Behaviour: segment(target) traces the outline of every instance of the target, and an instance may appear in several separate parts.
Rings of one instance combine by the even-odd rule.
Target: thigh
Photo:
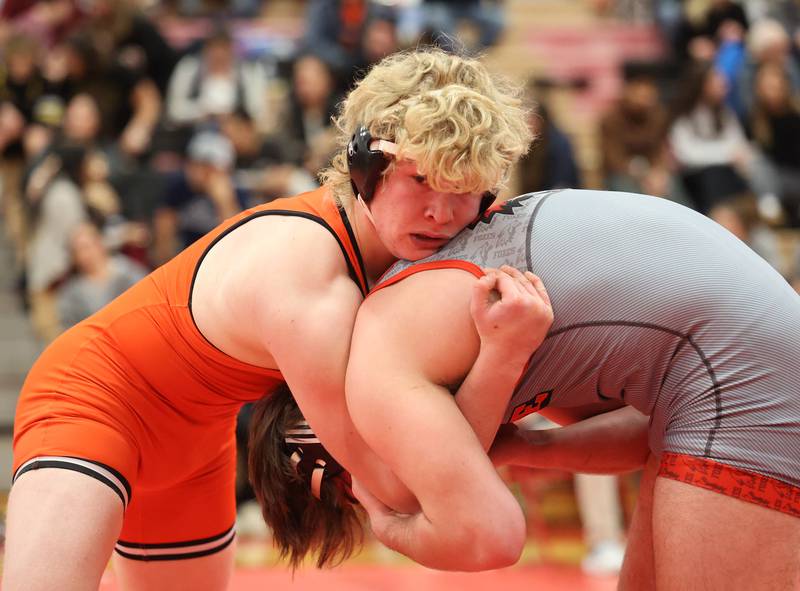
[[[653,490],[659,467],[659,460],[657,456],[651,454],[646,465],[640,484],[638,498],[634,514],[629,527],[625,558],[619,577],[619,591],[636,591],[646,589],[655,589],[655,572],[653,550],[652,514],[653,506]]]
[[[96,590],[109,559],[123,519],[123,504],[118,491],[99,479],[78,471],[53,467],[27,471],[19,476],[13,486],[9,497],[2,587],[7,591],[23,590],[30,591],[59,589],[65,591]]]
[[[114,569],[125,590],[191,589],[199,591],[225,589],[233,568],[233,546],[236,511],[235,502],[235,442],[232,429],[227,440],[216,446],[216,452],[206,465],[197,468],[190,477],[161,489],[135,489],[115,551]]]
[[[653,535],[656,587],[659,591],[694,589],[708,591],[739,589],[777,591],[797,589],[800,584],[800,518],[789,514],[667,477],[658,477],[654,486],[653,501]]]

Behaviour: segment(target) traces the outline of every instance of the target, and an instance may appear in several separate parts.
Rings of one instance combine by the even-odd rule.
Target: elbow
[[[493,510],[479,515],[481,519],[479,524],[475,524],[474,529],[470,527],[469,541],[465,546],[462,555],[465,559],[459,570],[470,571],[478,571],[493,570],[512,566],[518,562],[524,547],[526,536],[525,520],[521,509],[517,503],[513,501],[514,506],[502,511]]]
[[[519,560],[523,551],[526,537],[526,532],[524,519],[520,511],[519,522],[501,531],[495,531],[487,535],[483,550],[478,563],[480,570],[494,570],[515,565]]]

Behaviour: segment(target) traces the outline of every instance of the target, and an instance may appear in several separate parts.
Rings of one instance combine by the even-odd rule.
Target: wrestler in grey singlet
[[[708,458],[800,486],[800,298],[776,271],[734,236],[704,216],[663,199],[648,196],[598,191],[567,190],[523,195],[463,232],[438,254],[413,264],[400,262],[382,279],[384,283],[405,269],[433,261],[458,260],[495,268],[505,263],[540,275],[553,302],[555,321],[547,337],[535,355],[508,408],[506,421],[543,406],[572,407],[607,399],[620,399],[651,417],[650,449]]]

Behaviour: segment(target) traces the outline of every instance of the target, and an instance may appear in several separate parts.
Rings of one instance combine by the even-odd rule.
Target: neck
[[[367,282],[369,287],[375,284],[382,274],[397,260],[386,248],[379,237],[373,223],[364,207],[353,199],[345,209],[351,222],[358,246],[362,256],[367,276]]]

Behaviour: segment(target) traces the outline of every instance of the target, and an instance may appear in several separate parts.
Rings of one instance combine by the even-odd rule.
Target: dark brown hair
[[[290,459],[290,452],[285,442],[286,432],[304,419],[287,385],[283,385],[270,395],[255,404],[250,427],[249,477],[266,522],[272,530],[274,542],[282,558],[287,558],[292,568],[298,567],[309,553],[316,552],[316,567],[336,566],[353,554],[363,543],[362,510],[352,502],[342,475],[323,479],[319,499],[313,496],[309,479],[299,474]]]

